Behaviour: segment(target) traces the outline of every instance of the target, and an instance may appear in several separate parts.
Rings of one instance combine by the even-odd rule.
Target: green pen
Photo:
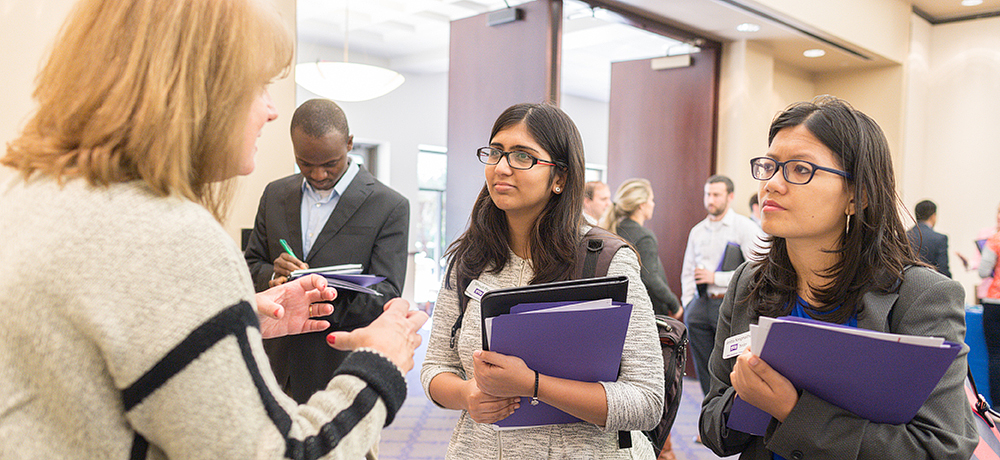
[[[285,239],[279,239],[279,242],[286,252],[294,258],[299,259],[297,258]]]

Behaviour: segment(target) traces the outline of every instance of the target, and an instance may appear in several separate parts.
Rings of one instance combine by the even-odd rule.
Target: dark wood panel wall
[[[608,165],[608,182],[613,194],[619,185],[629,178],[640,177],[651,181],[656,205],[653,218],[644,224],[657,235],[660,255],[671,288],[679,298],[681,294],[680,275],[689,230],[707,215],[703,205],[703,183],[715,170],[720,47],[710,43],[702,46],[699,53],[692,55],[692,65],[688,67],[652,71],[649,60],[614,63],[612,67],[612,86],[610,100],[610,123]]]
[[[519,102],[550,102],[558,105],[558,84],[561,44],[562,4],[560,0],[539,0],[517,6],[524,11],[522,20],[489,27],[486,14],[452,22],[450,46],[448,120],[448,162],[446,200],[446,240],[449,245],[466,229],[474,201],[484,184],[484,168],[474,155],[476,148],[488,145],[492,124],[504,109]]]

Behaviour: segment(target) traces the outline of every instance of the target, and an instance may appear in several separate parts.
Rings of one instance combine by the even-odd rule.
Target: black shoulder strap
[[[618,249],[628,243],[619,236],[598,227],[592,227],[583,237],[578,250],[578,255],[572,275],[574,279],[580,279],[606,276],[612,260]]]
[[[580,245],[576,266],[573,272],[575,279],[593,278],[607,275],[611,261],[617,251],[624,245],[629,244],[618,236],[599,227],[592,227],[584,236]],[[618,449],[628,449],[632,447],[631,433],[627,431],[618,431]]]

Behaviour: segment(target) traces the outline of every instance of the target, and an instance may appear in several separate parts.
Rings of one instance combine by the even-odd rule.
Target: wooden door
[[[489,144],[489,136],[493,123],[503,110],[512,105],[523,102],[550,102],[558,105],[562,14],[562,0],[539,0],[517,6],[523,11],[522,19],[490,27],[485,14],[452,22],[450,42],[448,121],[448,152],[446,197],[446,243],[450,244],[466,229],[474,200],[484,184],[483,166],[475,156],[475,149]]]
[[[715,171],[719,48],[705,45],[700,52],[692,55],[691,66],[653,71],[650,59],[612,63],[608,168],[608,182],[613,194],[621,183],[630,178],[639,177],[651,180],[656,205],[653,218],[644,224],[657,235],[660,254],[671,290],[681,297],[680,275],[688,234],[691,228],[708,214],[703,205],[703,188],[705,180]]]

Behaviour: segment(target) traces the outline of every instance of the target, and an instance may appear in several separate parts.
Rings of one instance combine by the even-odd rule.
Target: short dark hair
[[[345,113],[335,102],[327,99],[311,99],[299,106],[294,113],[290,122],[291,133],[299,128],[303,133],[315,138],[323,137],[335,130],[346,137],[350,135],[349,127]]]
[[[929,200],[924,200],[916,204],[915,209],[915,217],[918,222],[922,222],[926,221],[936,214],[936,204]]]
[[[726,186],[727,195],[733,193],[735,189],[733,181],[728,177],[724,175],[717,175],[719,174],[708,177],[706,184],[719,183],[724,183]]]
[[[749,202],[750,208],[752,211],[753,206],[759,204],[759,200],[758,195],[756,193],[751,195]]]

